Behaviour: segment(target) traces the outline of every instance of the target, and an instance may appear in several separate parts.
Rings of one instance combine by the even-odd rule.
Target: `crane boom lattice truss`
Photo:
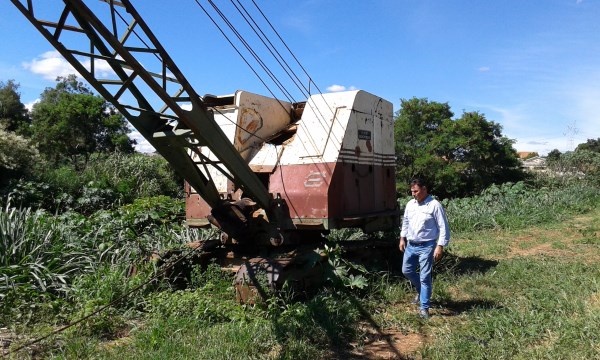
[[[245,162],[215,121],[211,112],[183,75],[136,10],[128,0],[103,0],[103,14],[92,11],[82,0],[64,0],[64,8],[55,15],[56,19],[42,18],[34,4],[34,0],[10,0],[39,31],[99,94],[113,104],[141,134],[205,200],[213,208],[222,201],[206,166],[213,165],[265,209],[269,207],[270,198],[266,188]],[[206,146],[219,161],[211,160],[199,150],[199,146]],[[157,67],[156,71],[146,70],[151,62]],[[184,109],[185,104],[192,109]]]

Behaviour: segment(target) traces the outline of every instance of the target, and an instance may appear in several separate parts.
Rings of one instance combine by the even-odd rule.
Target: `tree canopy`
[[[17,132],[21,134],[27,134],[30,120],[29,119],[27,109],[21,101],[20,94],[18,91],[20,85],[13,80],[9,80],[6,83],[0,80],[0,126],[7,131]]]
[[[133,152],[135,142],[127,137],[130,130],[124,117],[116,112],[116,109],[102,98],[93,94],[84,84],[78,81],[74,74],[64,78],[59,76],[56,88],[46,88],[42,94],[40,102],[34,105],[32,112],[32,139],[37,143],[40,150],[50,160],[58,162],[66,158],[73,159],[82,155],[86,160],[93,152],[107,152],[116,150],[128,153]]]
[[[414,98],[407,100],[401,99],[401,108],[396,115],[395,127],[398,181],[405,185],[415,176],[427,178],[435,194],[441,197],[453,197],[466,196],[478,193],[492,184],[498,184],[510,181],[520,181],[524,176],[516,152],[512,147],[513,141],[502,135],[500,125],[486,119],[484,114],[477,112],[465,112],[459,119],[452,119],[453,113],[447,103],[431,102],[424,98]]]
[[[579,144],[576,148],[575,151],[580,151],[584,150],[589,151],[600,153],[600,138],[596,138],[598,139],[589,139],[584,143]]]
[[[557,161],[559,160],[562,154],[558,149],[554,149],[548,153],[546,158],[548,162],[552,162]]]

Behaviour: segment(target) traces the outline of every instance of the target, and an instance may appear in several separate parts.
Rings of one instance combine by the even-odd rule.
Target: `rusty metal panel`
[[[290,125],[292,104],[290,103],[239,90],[232,95],[212,97],[216,99],[232,98],[233,102],[213,107],[214,120],[247,163],[251,161],[263,147],[264,141]],[[199,168],[207,177],[212,178],[219,192],[228,193],[228,177],[212,165],[206,168]],[[251,165],[258,166],[275,166],[278,157],[277,153],[272,153],[273,149],[266,148],[267,154],[262,154]],[[201,147],[200,152],[212,161],[218,161],[215,155],[206,147]],[[200,156],[196,154],[195,159]]]
[[[377,214],[388,214],[396,209],[395,192],[395,161],[393,135],[392,106],[389,102],[363,91],[351,91],[310,97],[302,118],[298,123],[296,134],[280,146],[265,142],[254,154],[249,166],[253,171],[270,174],[268,181],[268,190],[271,195],[283,199],[289,209],[289,216],[297,228],[319,226],[323,228],[336,227],[351,223],[361,224],[361,219],[371,218]],[[247,128],[251,123],[264,127],[266,118],[259,122],[256,114],[252,112],[243,122]]]
[[[328,208],[328,193],[331,180],[336,163],[316,163],[314,164],[303,164],[278,166],[270,178],[269,191],[274,194],[280,196],[286,201],[289,208],[291,219],[297,219],[301,223],[303,219],[325,219],[329,217]]]

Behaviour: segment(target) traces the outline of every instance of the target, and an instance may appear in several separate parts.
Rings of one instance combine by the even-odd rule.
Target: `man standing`
[[[416,304],[420,303],[420,317],[429,319],[429,310],[432,291],[432,269],[434,261],[439,261],[442,257],[444,247],[448,245],[450,238],[450,233],[447,218],[443,206],[428,193],[428,188],[423,180],[416,178],[410,182],[411,193],[414,199],[409,201],[406,206],[403,217],[399,246],[400,251],[404,252],[402,272],[410,281],[418,293],[412,303]],[[421,268],[417,274],[417,266]]]

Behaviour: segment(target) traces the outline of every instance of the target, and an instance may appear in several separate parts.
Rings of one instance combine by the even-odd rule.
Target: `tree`
[[[573,176],[579,179],[584,179],[596,185],[600,184],[600,152],[596,152],[588,150],[577,150],[579,151],[566,152],[560,156],[559,160],[549,163],[549,167],[554,171],[564,176],[571,177]]]
[[[0,81],[0,126],[2,126],[5,131],[17,132],[20,134],[27,134],[30,121],[28,116],[28,112],[20,98],[20,94],[18,91],[20,85],[9,79],[7,83]]]
[[[34,105],[32,112],[32,138],[38,145],[40,150],[49,159],[56,163],[64,159],[74,160],[79,157],[83,157],[86,161],[93,152],[101,152],[120,151],[128,153],[133,152],[135,141],[129,139],[127,135],[130,131],[124,118],[102,98],[93,94],[84,84],[78,81],[74,74],[64,78],[59,76],[56,88],[46,88],[42,94],[40,102]]]
[[[557,149],[554,149],[548,153],[546,159],[549,164],[558,161],[561,157],[562,153]]]
[[[450,119],[453,115],[448,104],[430,102],[426,99],[413,98],[409,100],[401,99],[401,108],[396,115],[394,127],[396,141],[395,146],[395,151],[397,158],[397,175],[399,183],[406,184],[415,176],[422,175],[423,169],[439,169],[443,166],[444,162],[436,148],[436,144],[432,139],[436,138],[436,134],[444,121]]]
[[[589,151],[600,153],[600,138],[596,138],[598,139],[589,139],[584,143],[580,144],[576,147],[575,151],[580,151],[584,150]]]
[[[0,123],[0,172],[3,176],[0,176],[0,188],[8,184],[10,180],[21,177],[30,173],[35,166],[40,160],[37,149],[31,144],[29,140],[11,131],[6,131]]]
[[[426,99],[414,98],[410,100],[401,100],[401,108],[395,120],[395,126],[398,181],[406,184],[413,176],[421,176],[428,179],[436,195],[443,197],[455,197],[476,194],[492,184],[521,180],[524,176],[516,152],[512,147],[513,141],[501,135],[501,125],[487,120],[480,112],[466,112],[458,119],[452,120],[453,114],[448,104],[430,102]]]

